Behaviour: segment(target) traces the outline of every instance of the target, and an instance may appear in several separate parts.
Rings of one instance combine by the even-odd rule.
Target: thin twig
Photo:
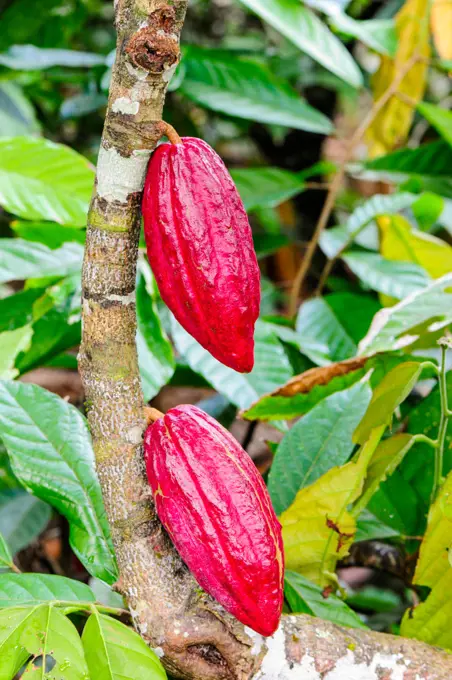
[[[308,272],[321,235],[327,224],[331,214],[345,174],[347,165],[353,156],[355,147],[359,143],[369,127],[379,113],[390,99],[397,91],[406,75],[421,58],[416,54],[407,62],[394,79],[391,85],[375,103],[358,127],[347,145],[345,155],[332,181],[321,213],[309,246],[294,280],[289,307],[289,315],[294,316],[297,309],[298,299],[303,283]],[[321,280],[327,280],[322,275]]]
[[[438,437],[435,449],[434,462],[434,471],[433,484],[431,493],[430,504],[434,502],[441,483],[443,471],[443,461],[445,441],[449,419],[448,398],[447,393],[446,370],[446,358],[447,346],[441,344],[441,362],[439,380],[439,385],[441,409]]]

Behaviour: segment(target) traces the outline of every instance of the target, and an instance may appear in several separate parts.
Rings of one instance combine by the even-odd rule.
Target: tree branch
[[[142,441],[147,419],[155,416],[144,408],[136,352],[135,284],[141,196],[148,158],[163,130],[160,122],[167,84],[179,57],[178,43],[186,9],[186,0],[174,0],[168,5],[157,0],[115,0],[118,43],[107,114],[98,161],[96,184],[90,208],[83,274],[83,339],[79,355],[80,370],[87,397],[87,405],[97,467],[120,573],[116,589],[126,597],[135,625],[142,636],[156,651],[174,676],[199,680],[247,680],[253,677],[265,680],[340,678],[357,677],[355,669],[369,669],[363,677],[400,677],[404,667],[413,677],[443,679],[452,677],[452,662],[446,654],[412,641],[360,631],[349,631],[309,617],[285,617],[278,632],[269,641],[245,628],[201,591],[174,549],[156,516],[143,467]]]

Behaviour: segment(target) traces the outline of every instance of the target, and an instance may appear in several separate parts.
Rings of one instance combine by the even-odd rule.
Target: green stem
[[[424,443],[430,446],[435,449],[438,447],[439,440],[438,439],[434,440],[427,436],[422,434],[417,434],[413,436],[413,442],[420,443]]]
[[[448,408],[446,374],[446,355],[447,347],[441,344],[441,362],[439,378],[439,383],[441,410],[440,422],[439,426],[437,444],[435,448],[434,463],[434,471],[433,484],[430,502],[432,504],[436,497],[439,488],[441,484],[443,465],[444,446],[447,430],[448,420],[450,416],[450,412]]]

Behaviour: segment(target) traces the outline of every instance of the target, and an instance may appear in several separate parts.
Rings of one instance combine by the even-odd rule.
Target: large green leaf
[[[347,50],[337,37],[333,35],[322,21],[310,10],[302,5],[296,0],[241,0],[244,4],[292,42],[302,51],[307,54],[327,69],[354,87],[359,87],[362,83],[362,74]]]
[[[241,58],[237,58],[233,54],[198,48],[192,46],[185,52],[184,63],[187,72],[178,91],[209,109],[237,117],[325,134],[332,132],[332,124],[326,117],[308,104],[283,80],[274,75],[270,70],[258,63]]]
[[[415,149],[402,149],[380,157],[365,162],[363,167],[369,170],[400,175],[418,175],[430,177],[445,178],[450,178],[451,174],[452,158],[452,151],[450,147],[446,142],[440,141],[425,144]]]
[[[82,639],[86,659],[91,677],[97,680],[136,680],[140,678],[148,680],[162,680],[166,679],[166,673],[158,657],[146,644],[137,633],[122,623],[109,617],[94,612],[88,620],[84,629]]]
[[[386,375],[374,391],[371,401],[365,415],[354,433],[353,440],[355,443],[364,444],[368,439],[375,428],[381,426],[387,426],[391,421],[393,414],[396,409],[407,397],[417,382],[422,372],[422,367],[421,363],[415,362],[406,362],[394,368]]]
[[[54,250],[59,248],[68,242],[75,242],[84,245],[86,238],[86,233],[84,229],[76,228],[62,225],[50,222],[29,222],[16,220],[9,225],[18,237],[24,240],[41,243],[49,248]]]
[[[370,297],[349,293],[336,293],[322,298],[318,298],[307,301],[300,308],[296,323],[296,329],[301,336],[306,335],[310,338],[326,345],[329,349],[329,356],[332,361],[340,361],[356,355],[357,349],[357,344],[368,328],[374,315],[379,308],[379,304]]]
[[[177,349],[186,360],[192,370],[201,375],[219,392],[228,398],[230,402],[241,408],[246,408],[261,395],[272,390],[287,381],[293,373],[288,357],[276,335],[260,329],[259,322],[256,326],[255,339],[255,364],[252,372],[248,374],[241,374],[223,365],[215,359],[173,319],[172,330],[172,335]]]
[[[279,168],[269,167],[261,168],[247,168],[231,169],[230,173],[238,189],[245,206],[246,210],[251,211],[259,207],[273,207],[301,192],[304,187],[304,182],[299,175]]]
[[[31,288],[0,299],[0,332],[15,330],[31,323],[35,318],[34,309],[37,302],[45,293],[45,289],[41,288]]]
[[[80,638],[76,628],[73,623],[56,608],[49,604],[43,604],[36,609],[33,615],[27,622],[20,635],[20,643],[32,657],[25,672],[28,679],[35,680],[51,680],[51,678],[64,678],[64,680],[86,680],[88,671]],[[50,675],[44,672],[45,667],[35,665],[34,661],[37,656],[42,656],[46,661],[49,657],[55,662]]]
[[[105,57],[97,54],[73,50],[45,48],[41,48],[30,44],[28,45],[12,45],[7,52],[0,54],[0,64],[9,68],[19,70],[41,70],[55,66],[59,66],[84,68],[92,68],[93,66],[105,64]]]
[[[431,644],[452,648],[452,633],[450,625],[450,618],[452,614],[452,602],[450,596],[452,584],[452,566],[450,560],[450,551],[452,547],[452,475],[450,474],[443,485],[438,496],[429,512],[427,529],[421,547],[413,582],[431,589],[427,599],[413,610],[406,613],[402,621],[401,632],[405,636],[419,639]]]
[[[397,468],[381,485],[370,501],[368,508],[379,520],[399,533],[408,536],[413,536],[424,529],[425,519],[422,515],[424,509],[419,504],[419,499],[412,486],[408,483]]]
[[[284,595],[293,613],[306,613],[321,619],[331,621],[336,624],[356,628],[366,629],[367,628],[355,612],[347,606],[343,600],[333,594],[325,596],[321,587],[313,583],[300,574],[286,569],[285,578]]]
[[[37,12],[34,0],[17,0],[9,5],[7,9],[2,11],[2,30],[0,36],[0,49],[4,49],[12,44],[24,44],[33,36],[38,32],[42,25],[49,21],[49,16],[58,6],[62,4],[61,0],[41,0],[39,7],[41,11]]]
[[[27,325],[11,331],[5,331],[0,334],[0,379],[9,379],[14,378],[19,374],[18,370],[14,367],[16,358],[19,353],[27,350],[30,346],[33,330],[31,326]]]
[[[0,532],[0,573],[5,568],[9,570],[13,568],[13,557],[10,551],[5,539]]]
[[[0,492],[0,530],[13,555],[24,548],[45,529],[51,517],[51,509],[47,503],[21,489]]]
[[[376,253],[361,251],[350,251],[343,254],[342,258],[354,274],[368,287],[381,293],[397,299],[402,299],[413,293],[424,289],[431,281],[426,271],[419,265],[412,262],[400,262],[387,259]]]
[[[375,540],[376,539],[393,538],[399,536],[399,532],[396,530],[390,527],[373,515],[369,510],[366,509],[362,511],[357,520],[357,528],[355,536],[355,541]]]
[[[314,482],[332,467],[342,465],[347,461],[353,450],[352,434],[367,409],[372,393],[368,383],[359,383],[346,390],[333,394],[322,401],[290,429],[279,445],[268,479],[268,486],[275,512],[279,515],[292,503],[298,491]]]
[[[19,239],[5,239],[0,239],[0,283],[19,279],[38,278],[50,276],[57,276],[62,277],[79,272],[81,268],[83,256],[83,247],[76,243],[67,243],[57,250],[52,250],[44,245]]]
[[[60,576],[45,574],[0,574],[0,609],[17,605],[33,605],[56,601],[71,602],[95,602],[96,598],[90,587],[78,581]]]
[[[27,98],[19,84],[11,81],[4,81],[0,83],[0,137],[9,137],[18,135],[35,134],[39,133],[40,129],[33,106]]]
[[[391,195],[380,194],[376,194],[354,209],[345,224],[324,231],[320,239],[320,244],[322,249],[329,258],[336,257],[340,250],[344,249],[354,241],[363,246],[368,248],[368,242],[363,231],[375,218],[381,215],[396,213],[412,205],[418,198],[416,195],[405,192],[399,192]]]
[[[110,583],[116,579],[117,571],[99,484],[94,467],[94,457],[86,421],[78,410],[58,397],[35,385],[4,381],[0,383],[0,435],[8,451],[14,472],[23,484],[39,497],[49,502],[70,521],[70,539],[72,548],[90,573]]]
[[[23,664],[30,656],[26,649],[21,643],[21,636],[25,628],[32,620],[37,610],[37,607],[29,608],[19,607],[15,607],[0,611],[0,680],[12,680]]]
[[[269,335],[273,334],[286,343],[294,346],[313,363],[320,366],[328,365],[330,362],[328,355],[328,347],[320,342],[315,338],[311,338],[305,333],[301,334],[284,324],[277,323],[263,319],[259,319],[257,328],[262,337],[265,333]]]
[[[4,209],[13,214],[31,220],[47,220],[70,225],[82,226],[86,224],[86,216],[94,180],[94,170],[86,159],[70,148],[43,139],[28,137],[0,138],[0,204]]]
[[[167,383],[174,373],[175,362],[171,345],[163,329],[158,313],[156,302],[156,286],[153,277],[148,276],[146,281],[145,275],[141,273],[138,279],[136,294],[137,328],[137,347],[140,372],[145,401],[148,401],[158,393],[163,385]]]
[[[384,480],[390,476],[399,465],[414,443],[412,435],[404,433],[400,433],[381,442],[373,455],[368,467],[367,475],[361,495],[353,509],[355,516],[359,514],[368,504],[370,500]]]
[[[417,105],[418,110],[437,131],[448,144],[452,146],[452,112],[446,109],[424,102],[422,102]]]
[[[337,561],[348,553],[348,546],[356,531],[356,523],[348,508],[360,495],[369,461],[384,431],[384,427],[380,426],[373,431],[369,439],[353,460],[340,467],[333,467],[311,485],[300,490],[297,495],[294,502],[280,517],[284,542],[286,567],[301,573],[321,587],[336,582],[335,570]]]
[[[377,313],[367,334],[359,345],[360,354],[370,354],[402,347],[410,344],[419,336],[419,332],[409,334],[416,327],[434,319],[439,323],[422,330],[424,333],[432,331],[446,325],[452,321],[452,295],[448,292],[452,290],[452,273],[434,281],[430,286],[429,286],[403,300],[393,307],[384,309]]]

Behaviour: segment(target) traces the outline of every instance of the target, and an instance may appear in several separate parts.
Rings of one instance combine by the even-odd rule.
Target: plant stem
[[[344,177],[346,172],[346,167],[353,155],[356,146],[360,141],[375,118],[391,98],[398,90],[403,80],[408,73],[419,60],[419,56],[415,55],[407,62],[394,79],[390,86],[374,104],[370,111],[356,130],[349,142],[343,159],[331,184],[311,241],[294,280],[289,305],[289,315],[293,318],[297,309],[298,299],[303,283],[308,272],[321,235],[327,224],[331,214]],[[323,273],[320,280],[323,286],[327,278]],[[320,282],[316,294],[321,292]],[[332,264],[328,267],[331,271]]]
[[[434,460],[434,471],[433,484],[430,501],[431,505],[435,499],[442,480],[444,447],[450,413],[448,407],[446,373],[446,357],[447,347],[441,344],[441,362],[439,380],[439,384],[441,411],[440,421],[437,441],[435,449]]]

